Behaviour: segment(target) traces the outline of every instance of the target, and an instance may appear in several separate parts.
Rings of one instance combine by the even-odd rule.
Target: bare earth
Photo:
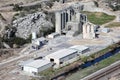
[[[10,4],[12,4],[23,3],[26,4],[24,3],[29,3],[34,1],[38,1],[36,0],[0,0],[0,7],[3,6]]]

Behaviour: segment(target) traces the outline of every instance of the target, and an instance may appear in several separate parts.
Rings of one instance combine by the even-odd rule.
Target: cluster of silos
[[[94,31],[95,25],[88,22],[89,23],[85,23],[83,26],[83,39],[94,39],[95,37],[95,29]]]
[[[66,23],[71,20],[71,18],[72,10],[68,10],[70,9],[66,10],[60,11],[55,12],[55,18],[56,22],[55,20],[56,24],[55,27],[56,25],[56,32],[60,34],[61,34],[62,30],[65,29]]]
[[[87,22],[87,16],[83,14],[82,14],[79,12],[80,10],[81,5],[77,4],[75,5],[69,6],[68,8],[61,10],[55,12],[55,18],[56,22],[55,20],[56,24],[55,26],[56,28],[56,32],[60,34],[65,30],[66,30],[67,26],[67,23],[73,23],[74,25],[74,22],[78,24],[80,25],[78,26],[72,26],[77,28],[76,29],[79,27],[81,28],[79,29],[81,33],[82,29],[82,25]],[[73,29],[75,29],[74,27]]]

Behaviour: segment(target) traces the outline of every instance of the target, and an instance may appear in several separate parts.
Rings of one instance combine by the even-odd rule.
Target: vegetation
[[[50,0],[51,2],[55,2],[55,1],[59,2],[61,0]]]
[[[112,8],[113,11],[117,11],[120,10],[120,0],[106,0],[106,1],[108,4],[110,8]]]
[[[17,4],[15,4],[13,10],[18,11],[30,11],[34,9],[34,10],[38,11],[38,8],[41,8],[41,4],[36,5],[32,6],[28,6],[24,7],[20,6]]]
[[[120,27],[120,22],[113,22],[109,24],[105,27],[111,28],[114,27]]]
[[[44,76],[44,79],[41,80],[49,80],[55,76],[64,72],[66,72],[70,70],[75,68],[75,67],[79,66],[80,62],[76,62],[78,61],[75,62],[71,64],[69,64],[65,66],[58,69],[56,69],[50,68],[39,73],[40,76]],[[59,77],[62,78],[62,79],[66,77],[64,76]],[[60,78],[60,80],[61,80],[61,79]]]
[[[91,74],[103,68],[108,66],[113,63],[119,60],[120,60],[120,53],[117,54],[108,58],[104,60],[103,60],[97,64],[93,66],[91,66],[87,68],[81,70],[77,72],[72,75],[71,75],[65,79],[68,80],[75,80],[82,79],[82,78]]]
[[[38,11],[38,9],[42,7],[41,4],[36,4],[38,5],[24,7],[23,8],[22,10],[24,11],[28,11],[29,12],[33,10]]]
[[[18,11],[20,11],[24,8],[22,7],[21,7],[17,4],[15,4],[13,10]]]
[[[112,6],[114,5],[108,5],[114,10],[112,11],[116,11],[120,10],[120,5]]]
[[[13,47],[13,46],[15,43],[18,47],[23,45],[27,43],[30,43],[31,41],[32,35],[31,35],[26,39],[15,36],[16,28],[12,28],[12,33],[11,31],[9,38],[7,34],[5,35],[1,38],[1,42],[6,42],[9,46]],[[6,28],[6,29],[10,29],[7,25]]]
[[[106,48],[95,53],[90,55],[91,56],[81,56],[81,62],[82,62],[85,63],[83,62],[94,60],[95,58],[99,58],[98,57],[103,55],[108,52],[113,50],[118,47],[120,47],[120,44],[114,44],[112,45],[111,45]]]
[[[82,12],[84,13],[88,16],[88,20],[92,23],[97,25],[101,25],[109,22],[115,19],[115,16],[108,15],[104,13],[98,12],[93,12],[95,13],[91,12]]]
[[[94,4],[97,6],[95,7],[99,7],[99,5],[97,1],[94,1]]]
[[[50,80],[50,79],[55,71],[56,70],[54,70],[51,68],[48,69],[43,71],[39,73],[40,75],[44,76],[46,80]]]
[[[12,47],[13,47],[13,44],[15,44],[19,46],[21,46],[25,44],[26,43],[28,42],[24,39],[19,37],[13,37],[9,39],[7,38],[3,38],[2,42],[5,42]]]

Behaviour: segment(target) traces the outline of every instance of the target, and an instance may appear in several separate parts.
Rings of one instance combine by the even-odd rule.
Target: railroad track
[[[102,77],[106,76],[106,75],[111,73],[115,71],[120,69],[120,65],[119,65],[117,66],[116,66],[106,71],[105,72],[93,77],[93,78],[88,79],[91,80],[97,80],[101,78]]]
[[[80,80],[98,80],[103,77],[109,74],[118,70],[120,71],[120,61],[117,62],[107,67],[96,72]]]

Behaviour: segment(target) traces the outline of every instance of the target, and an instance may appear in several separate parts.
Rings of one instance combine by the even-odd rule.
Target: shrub
[[[17,4],[15,4],[13,10],[18,11],[20,11],[24,8],[22,7],[21,7]]]

